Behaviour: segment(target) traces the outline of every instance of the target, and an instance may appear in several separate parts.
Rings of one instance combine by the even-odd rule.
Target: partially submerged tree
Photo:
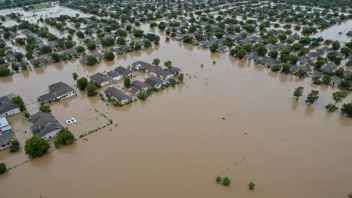
[[[84,91],[82,90],[86,90],[85,89],[88,84],[88,82],[87,78],[83,77],[82,77],[78,79],[77,82],[77,86],[80,90]]]
[[[335,105],[338,103],[342,102],[344,98],[348,97],[347,96],[347,93],[343,91],[338,91],[333,93],[333,99],[335,102],[336,103],[332,104],[331,103],[325,106],[325,107],[328,111],[333,112],[337,110],[339,108]]]
[[[305,102],[309,105],[311,105],[315,103],[319,98],[319,91],[315,90],[312,90],[311,93],[309,93]]]
[[[0,163],[0,174],[2,174],[6,172],[7,170],[7,168],[5,164],[4,163]]]
[[[74,135],[66,128],[62,128],[58,133],[56,139],[54,143],[56,148],[58,148],[65,145],[69,145],[73,143],[74,139]]]
[[[129,78],[125,78],[124,81],[124,87],[129,88],[131,86],[131,82]]]
[[[25,148],[25,153],[29,155],[33,158],[38,157],[43,155],[49,150],[50,146],[48,142],[41,138],[34,136],[26,141]]]
[[[20,147],[20,145],[19,141],[15,139],[16,140],[13,140],[11,141],[10,152],[13,152],[11,153],[19,151]]]

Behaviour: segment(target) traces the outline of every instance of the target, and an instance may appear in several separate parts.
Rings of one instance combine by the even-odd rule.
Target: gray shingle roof
[[[53,117],[51,113],[43,112],[39,112],[31,116],[31,118],[29,119],[32,124],[31,129],[38,137],[42,137],[54,131],[59,130],[63,128],[61,124]]]
[[[0,146],[3,145],[5,145],[9,143],[14,139],[12,134],[11,132],[7,132],[5,133],[0,133]]]
[[[0,114],[2,114],[12,110],[18,108],[16,104],[12,103],[12,102],[8,96],[4,96],[0,98]]]
[[[108,96],[113,97],[117,99],[118,102],[121,102],[123,100],[130,100],[132,99],[131,96],[129,96],[124,93],[120,90],[115,87],[109,87],[103,92]]]
[[[44,95],[40,96],[40,98],[43,102],[47,102],[55,100],[58,97],[64,95],[73,91],[74,91],[74,89],[68,85],[62,82],[58,82],[58,83],[53,84],[49,86],[49,93]]]
[[[104,74],[99,72],[89,77],[91,81],[95,81],[93,82],[100,84],[106,82],[108,82],[112,80],[112,77],[111,77],[106,74]]]
[[[159,84],[163,84],[163,81],[160,79],[156,77],[150,77],[146,79],[145,83],[150,85],[150,86],[154,87]]]

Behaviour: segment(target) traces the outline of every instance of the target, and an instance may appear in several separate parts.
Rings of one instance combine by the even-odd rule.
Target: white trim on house
[[[17,108],[12,110],[11,110],[2,114],[0,114],[0,118],[4,117],[8,117],[9,116],[14,115],[21,112],[19,108]]]
[[[40,138],[47,140],[48,140],[56,136],[57,134],[61,129],[60,129],[53,131],[47,134]]]
[[[70,92],[66,94],[60,96],[55,99],[59,100],[64,99],[75,96],[77,94],[75,93],[77,92],[73,91],[71,92]]]

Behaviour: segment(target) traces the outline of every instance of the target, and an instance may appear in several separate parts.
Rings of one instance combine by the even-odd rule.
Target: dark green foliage
[[[138,98],[141,100],[146,100],[148,98],[149,94],[146,92],[143,91],[139,93]]]
[[[228,178],[229,177],[224,177],[222,183],[224,186],[229,186],[231,182]]]
[[[5,67],[0,67],[0,77],[5,77],[10,75],[11,73],[9,68]]]
[[[129,78],[125,78],[124,81],[124,87],[129,88],[131,86],[131,82]]]
[[[87,78],[83,77],[82,77],[78,79],[77,82],[77,87],[81,90],[85,90],[85,89],[88,84],[88,82]]]
[[[74,80],[77,80],[78,76],[78,74],[74,72],[72,75]]]
[[[315,90],[312,90],[311,93],[309,93],[305,102],[309,105],[311,105],[315,103],[319,98],[319,91]]]
[[[342,114],[347,116],[348,117],[352,117],[352,102],[344,104],[343,103],[341,110]]]
[[[24,111],[26,109],[25,106],[23,99],[19,96],[15,96],[17,97],[12,98],[12,102],[14,103],[19,107],[20,111]]]
[[[179,82],[182,83],[183,83],[184,79],[184,74],[180,74],[178,77]]]
[[[114,60],[115,56],[113,52],[108,51],[104,53],[104,58],[109,61]]]
[[[83,32],[79,31],[76,33],[76,34],[78,38],[82,38],[82,40],[85,36]]]
[[[87,44],[87,48],[92,51],[96,49],[96,44],[92,42],[91,42]]]
[[[51,109],[49,105],[43,105],[41,106],[40,106],[39,110],[43,112],[51,112]]]
[[[293,97],[297,102],[298,100],[301,96],[302,96],[304,88],[302,87],[297,87],[293,93]]]
[[[2,174],[6,172],[7,170],[7,168],[5,164],[4,163],[0,163],[0,174]]]
[[[216,179],[216,182],[219,183],[223,180],[222,179],[219,175]]]
[[[326,85],[330,85],[331,81],[331,77],[327,75],[324,75],[322,79],[322,83]]]
[[[210,46],[210,50],[212,54],[213,53],[217,52],[217,51],[219,47],[220,46],[216,43],[214,43]]]
[[[19,151],[20,147],[20,145],[19,141],[15,139],[16,140],[13,140],[11,141],[10,152],[13,152],[11,153]]]
[[[193,42],[193,37],[186,35],[188,36],[184,36],[183,39],[184,44],[185,43],[189,43],[189,44]]]
[[[91,55],[92,56],[88,56],[87,61],[87,65],[92,66],[94,66],[97,62],[97,58],[96,57]]]
[[[153,60],[152,64],[158,66],[160,63],[160,59],[157,58],[153,59]]]
[[[54,62],[59,62],[61,60],[60,55],[56,54],[57,53],[52,53],[51,56],[53,62],[56,63]]]
[[[88,96],[94,96],[98,94],[97,90],[96,92],[97,86],[92,82],[88,83],[88,84],[86,88]]]
[[[314,78],[313,83],[317,85],[321,85],[322,83],[323,82],[319,79],[315,79]]]
[[[57,135],[56,139],[54,143],[56,148],[58,148],[65,145],[69,145],[73,143],[74,139],[74,135],[66,128],[64,128],[60,130]]]
[[[80,53],[85,52],[86,49],[82,46],[77,46],[76,49],[77,52]]]
[[[49,150],[50,146],[48,142],[41,138],[34,136],[26,141],[25,148],[25,153],[29,155],[33,158],[38,157],[43,155]]]
[[[256,185],[252,182],[249,183],[249,188],[250,190],[254,190],[255,186]]]
[[[281,65],[274,65],[271,67],[271,71],[276,72],[280,70],[281,69]]]
[[[27,112],[24,113],[24,114],[27,119],[30,117],[30,114]]]
[[[331,104],[329,104],[324,107],[330,112],[333,112],[337,110],[339,108],[335,106],[337,105]]]

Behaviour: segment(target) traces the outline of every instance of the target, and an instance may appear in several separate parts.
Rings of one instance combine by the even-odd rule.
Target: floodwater
[[[329,28],[317,33],[314,37],[317,36],[315,37],[323,36],[323,37],[326,41],[327,39],[334,40],[338,40],[341,42],[348,42],[352,41],[352,37],[345,35],[350,31],[352,31],[352,20],[348,20],[339,23]],[[343,34],[338,34],[341,32]]]
[[[350,157],[352,135],[351,131],[352,119],[344,118],[337,113],[327,113],[324,106],[332,101],[331,93],[337,89],[324,86],[312,87],[310,79],[301,80],[293,76],[282,75],[246,62],[233,59],[227,54],[212,54],[208,51],[174,41],[165,44],[165,37],[161,36],[161,45],[147,50],[120,56],[112,62],[105,62],[93,67],[83,66],[76,60],[53,64],[20,73],[7,78],[0,78],[0,93],[14,92],[22,96],[31,115],[38,111],[37,97],[47,92],[47,86],[60,80],[74,86],[73,71],[82,76],[88,76],[97,72],[109,71],[120,65],[126,66],[138,60],[150,62],[155,58],[159,58],[162,63],[170,59],[174,66],[181,68],[185,74],[185,84],[154,94],[145,102],[139,101],[120,108],[109,106],[97,97],[87,97],[86,93],[78,91],[78,96],[54,103],[51,108],[53,114],[64,127],[66,119],[73,117],[79,122],[68,127],[77,137],[84,132],[106,125],[108,121],[100,114],[102,112],[115,123],[85,138],[87,140],[80,139],[70,146],[63,147],[15,168],[0,176],[0,185],[1,197],[8,198],[26,197],[30,198],[93,197],[168,197],[172,198],[187,197],[211,198],[216,197],[259,197],[263,198],[282,197],[293,198],[302,197],[317,198],[344,197],[351,191],[352,175],[352,161]],[[8,119],[15,131],[15,135],[23,145],[24,141],[31,136],[24,116],[17,115]],[[0,160],[11,167],[27,160],[23,148],[19,153],[11,154],[6,150],[0,152]],[[314,107],[307,107],[303,102],[310,89],[320,90],[321,97]],[[296,103],[292,98],[293,90],[299,86],[305,86],[304,96]],[[216,176],[229,177],[232,183],[228,188],[215,183]],[[256,190],[248,191],[248,184],[252,180],[256,185]],[[343,102],[351,102],[351,94]],[[136,78],[143,79],[142,74]],[[147,31],[149,27],[141,27]]]

